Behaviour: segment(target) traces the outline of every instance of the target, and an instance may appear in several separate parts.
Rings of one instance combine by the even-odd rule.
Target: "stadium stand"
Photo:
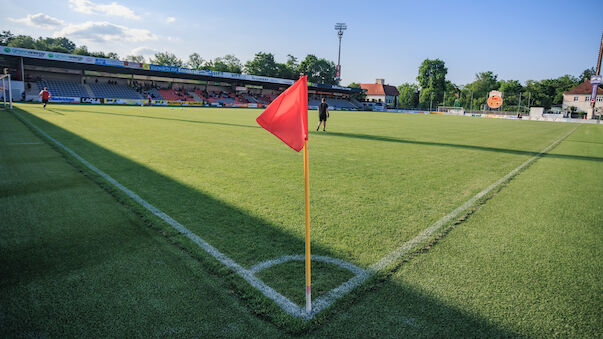
[[[127,86],[115,84],[102,83],[92,83],[88,85],[92,91],[94,97],[103,98],[126,99],[142,99],[141,95],[133,89]]]
[[[37,82],[27,82],[26,89],[26,101],[33,100],[37,99],[40,91],[42,89],[39,89]]]
[[[358,109],[358,107],[351,102],[347,100],[344,99],[326,98],[326,102],[329,106],[330,108],[343,109]],[[310,98],[308,102],[309,107],[310,106],[317,106],[322,102],[318,99],[314,98]]]
[[[159,89],[158,91],[162,97],[166,100],[175,101],[195,101],[193,97],[188,94],[185,90],[181,89]]]
[[[145,99],[149,93],[153,99],[158,100],[165,100],[165,99],[157,89],[153,88],[152,88],[146,93],[144,93]]]
[[[78,83],[69,81],[53,80],[38,80],[37,84],[40,89],[47,87],[53,97],[61,96],[62,97],[89,97],[88,93],[84,87],[84,86]]]

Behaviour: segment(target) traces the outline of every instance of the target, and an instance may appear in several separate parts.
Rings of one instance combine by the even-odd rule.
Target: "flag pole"
[[[310,242],[310,214],[309,183],[309,166],[308,145],[308,141],[306,138],[304,141],[304,168],[305,190],[305,265],[306,287],[306,312],[309,313],[311,312],[311,265]]]

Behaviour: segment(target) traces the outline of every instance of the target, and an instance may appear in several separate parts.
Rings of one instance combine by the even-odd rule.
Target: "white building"
[[[366,101],[376,103],[381,103],[385,104],[388,108],[393,108],[397,107],[397,103],[399,92],[396,87],[389,85],[384,84],[384,79],[377,79],[375,84],[360,84],[362,89],[366,90]]]
[[[570,107],[576,107],[576,112],[587,112],[590,116],[591,110],[591,106],[590,97],[591,99],[592,86],[588,80],[587,80],[582,83],[576,87],[568,91],[563,93],[563,99],[562,108],[567,109]],[[603,89],[597,87],[597,93],[595,105],[595,109],[603,110]]]

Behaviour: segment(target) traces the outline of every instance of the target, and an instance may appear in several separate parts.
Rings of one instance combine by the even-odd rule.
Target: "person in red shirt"
[[[39,93],[40,98],[41,97],[43,105],[43,109],[45,109],[48,102],[51,96],[49,91],[48,91],[47,87],[43,87],[45,88]]]

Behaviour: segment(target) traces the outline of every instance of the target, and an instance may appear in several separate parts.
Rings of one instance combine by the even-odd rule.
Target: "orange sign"
[[[487,103],[489,107],[494,109],[499,108],[502,104],[503,100],[502,97],[502,93],[498,91],[491,91],[489,94],[489,99],[488,97]]]

